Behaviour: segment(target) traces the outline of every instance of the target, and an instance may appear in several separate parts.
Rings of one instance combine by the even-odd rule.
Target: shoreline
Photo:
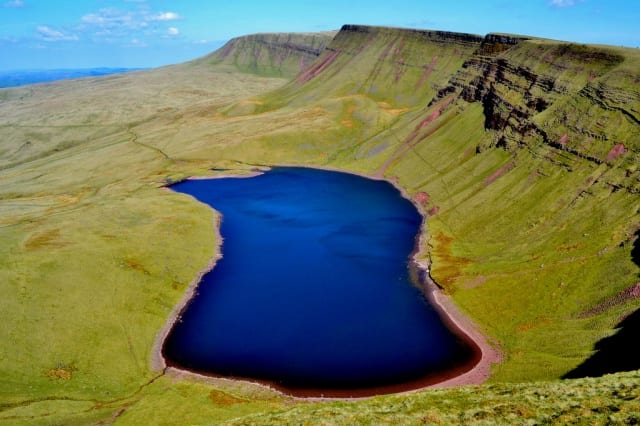
[[[181,378],[194,378],[215,384],[221,382],[239,382],[262,387],[288,397],[307,401],[344,399],[351,400],[366,398],[384,394],[395,394],[410,393],[428,389],[481,384],[489,378],[492,364],[501,362],[502,354],[492,346],[473,321],[459,310],[451,298],[442,292],[430,275],[428,258],[421,261],[417,258],[424,248],[425,233],[421,232],[417,237],[416,247],[411,255],[409,267],[417,272],[419,286],[426,298],[452,333],[465,343],[472,353],[463,363],[455,362],[449,369],[407,382],[361,389],[297,389],[279,385],[270,381],[247,378],[203,374],[180,368],[167,362],[162,353],[163,344],[170,331],[197,292],[197,288],[205,274],[211,271],[222,256],[221,250],[223,239],[220,233],[221,216],[213,209],[215,216],[213,225],[217,238],[216,253],[191,282],[187,288],[183,297],[173,309],[165,325],[155,338],[151,357],[151,369],[155,372],[162,371]],[[299,165],[279,165],[275,166],[263,166],[266,170],[253,170],[246,174],[227,174],[190,177],[183,180],[199,180],[223,178],[247,178],[256,176],[276,167],[293,167],[310,168],[356,175],[364,178],[388,182],[399,191],[402,196],[413,204],[422,217],[421,229],[426,228],[427,215],[422,206],[410,197],[403,188],[386,178],[342,170],[335,168]],[[164,190],[171,190],[169,186],[164,186]]]
[[[220,225],[221,217],[214,209],[213,211],[215,216],[213,220],[213,228],[216,234],[216,252],[204,268],[200,270],[196,276],[187,287],[182,298],[173,308],[164,326],[156,335],[153,346],[150,363],[152,372],[166,371],[168,365],[162,353],[163,343],[176,322],[179,321],[182,313],[192,299],[197,294],[197,289],[205,274],[211,271],[222,257],[221,248],[223,241],[220,231]]]
[[[173,308],[163,328],[156,334],[152,348],[150,360],[151,372],[167,371],[170,367],[162,353],[164,342],[176,322],[180,320],[181,315],[195,295],[204,275],[211,271],[223,256],[221,248],[223,243],[223,238],[220,232],[220,226],[222,218],[221,214],[214,209],[208,206],[212,211],[214,215],[212,224],[216,237],[216,245],[214,255],[205,266],[188,285],[183,296],[177,304]],[[226,174],[206,176],[196,176],[187,178],[173,183],[169,185],[163,185],[160,189],[167,191],[176,192],[169,188],[173,185],[186,180],[203,180],[221,178],[248,178],[258,176],[265,171],[253,170],[246,174]],[[196,376],[200,376],[200,374],[186,370],[175,369],[182,372]],[[190,196],[183,194],[192,198],[197,202],[201,202]]]
[[[471,368],[455,376],[429,386],[429,388],[442,388],[469,385],[476,385],[484,383],[490,376],[492,365],[502,361],[502,353],[492,346],[473,320],[461,312],[451,297],[444,294],[431,277],[428,269],[414,261],[416,265],[420,268],[422,289],[427,299],[440,315],[442,320],[452,332],[472,346],[479,354],[477,361]]]

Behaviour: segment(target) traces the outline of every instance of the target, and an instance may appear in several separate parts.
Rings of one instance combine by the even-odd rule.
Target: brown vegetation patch
[[[395,117],[396,117],[405,112],[409,111],[409,108],[390,108],[392,109],[388,109],[387,112]]]
[[[52,248],[68,246],[70,243],[59,239],[61,237],[59,228],[31,235],[26,241],[24,245],[26,250],[33,250],[45,248]]]
[[[79,198],[76,196],[71,195],[67,194],[64,194],[57,197],[57,201],[58,201],[65,204],[74,204],[78,202]]]
[[[264,105],[264,103],[263,101],[255,100],[244,100],[240,102],[239,105],[243,106],[250,105]]]
[[[144,273],[148,275],[150,272],[140,264],[134,260],[132,259],[124,259],[123,261],[124,265],[125,265],[131,268]]]
[[[228,394],[215,389],[210,392],[209,397],[212,403],[218,406],[225,407],[246,402],[246,401],[232,396]]]
[[[442,232],[439,232],[432,237],[432,248],[431,252],[434,259],[433,266],[433,270],[436,280],[441,287],[448,291],[451,291],[455,282],[462,274],[464,268],[471,263],[471,259],[455,256],[452,251],[453,238],[446,235]]]
[[[520,333],[528,331],[537,328],[538,326],[551,323],[551,320],[547,318],[541,318],[532,323],[522,324],[516,327],[516,332]]]
[[[576,243],[577,244],[559,246],[555,249],[558,251],[562,251],[566,252],[578,249],[582,246],[578,243]]]
[[[350,104],[346,112],[346,114],[347,118],[341,120],[341,124],[348,128],[352,128],[353,126],[352,114],[355,112],[356,106],[355,104]]]
[[[396,116],[400,115],[400,114],[405,112],[409,110],[409,108],[399,108],[395,109],[389,109],[388,111],[391,115]]]
[[[388,112],[389,113],[394,116],[397,116],[409,110],[409,108],[392,108],[390,104],[386,102],[377,102],[377,105]]]
[[[63,380],[67,381],[72,379],[73,373],[76,369],[75,367],[65,365],[59,365],[49,370],[44,373],[45,376],[51,379],[58,380]]]

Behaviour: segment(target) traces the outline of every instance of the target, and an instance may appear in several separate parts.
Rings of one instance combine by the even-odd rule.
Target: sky
[[[363,24],[463,32],[483,35],[490,32],[514,33],[583,43],[606,44],[640,47],[640,0],[387,0],[383,1],[341,0],[254,1],[250,0],[213,1],[203,0],[0,0],[0,70],[55,69],[71,69],[101,67],[147,68],[182,62],[208,54],[233,37],[260,32],[312,32],[338,29],[344,24]]]

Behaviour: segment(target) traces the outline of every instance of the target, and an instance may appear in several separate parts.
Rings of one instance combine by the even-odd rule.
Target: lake
[[[168,365],[200,373],[264,382],[295,395],[356,396],[415,388],[449,375],[469,361],[473,351],[457,335],[449,330],[410,278],[409,267],[423,220],[414,205],[389,183],[349,174],[304,168],[275,168],[256,177],[189,180],[173,185],[172,190],[190,195],[221,213],[222,257],[211,272],[204,276],[194,297],[183,311],[165,340],[162,351]]]

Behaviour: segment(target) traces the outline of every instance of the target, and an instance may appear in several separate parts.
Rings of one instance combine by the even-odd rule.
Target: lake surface
[[[190,180],[172,186],[173,190],[191,195],[221,212],[222,257],[211,272],[205,275],[194,297],[165,340],[163,354],[169,365],[202,373],[265,381],[295,393],[345,395],[339,391],[401,386],[435,376],[469,358],[470,349],[447,329],[409,277],[408,264],[419,233],[422,219],[415,207],[388,182],[372,180],[349,174],[302,168],[277,168],[256,177]]]

